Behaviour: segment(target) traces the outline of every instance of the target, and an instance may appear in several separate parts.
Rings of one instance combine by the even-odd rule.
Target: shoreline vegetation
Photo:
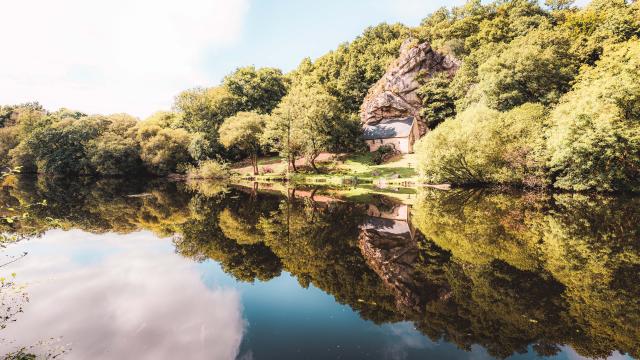
[[[637,280],[640,258],[637,223],[640,219],[640,197],[570,194],[535,194],[479,190],[442,192],[427,189],[411,197],[414,201],[404,227],[389,226],[387,221],[380,222],[381,213],[400,215],[396,201],[385,196],[361,196],[349,192],[347,202],[330,201],[331,193],[312,189],[288,190],[281,184],[272,184],[270,191],[252,187],[220,189],[214,181],[201,182],[210,188],[193,191],[183,182],[99,179],[91,187],[75,178],[45,179],[12,182],[0,191],[0,204],[21,204],[47,200],[47,206],[34,208],[30,217],[12,223],[0,222],[0,232],[46,235],[52,229],[72,230],[107,236],[137,234],[127,245],[138,242],[141,230],[171,241],[178,255],[198,262],[211,261],[235,280],[248,283],[267,282],[285,273],[304,287],[313,286],[359,314],[364,319],[377,324],[408,321],[433,342],[445,340],[462,350],[481,346],[493,357],[502,359],[528,351],[532,357],[559,355],[566,346],[587,359],[625,355],[640,357],[640,284]],[[144,248],[144,256],[155,255]],[[77,239],[86,244],[87,235]]]
[[[454,186],[497,186],[579,192],[640,192],[640,62],[640,2],[620,0],[595,0],[580,9],[570,0],[501,0],[484,4],[479,0],[469,0],[465,5],[428,14],[418,27],[384,23],[366,29],[360,36],[313,60],[306,58],[289,74],[275,68],[241,67],[224,78],[219,86],[189,89],[177,95],[171,110],[158,112],[142,120],[127,114],[92,115],[69,109],[50,111],[35,103],[0,106],[0,169],[21,168],[22,172],[57,176],[128,177],[148,175],[178,179],[249,180],[328,184],[380,184],[384,186],[420,186],[430,184],[450,184]],[[419,76],[420,117],[427,120],[421,126],[427,133],[415,144],[415,154],[388,159],[390,153],[383,149],[369,154],[362,138],[361,107],[366,96],[398,56],[402,44],[425,44],[460,63],[459,69],[448,77],[426,71]]]

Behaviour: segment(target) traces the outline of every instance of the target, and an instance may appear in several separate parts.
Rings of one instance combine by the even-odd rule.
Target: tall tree
[[[228,91],[226,87],[219,86],[210,88],[198,88],[187,90],[181,93],[176,97],[174,106],[179,114],[175,127],[181,127],[193,133],[198,132],[204,134],[211,147],[206,157],[212,157],[223,152],[224,150],[219,142],[219,136],[218,132],[219,128],[226,118],[233,115],[239,111],[238,101],[236,97]]]
[[[253,111],[263,114],[269,114],[277,105],[281,99],[286,94],[287,88],[287,82],[281,70],[274,68],[263,68],[257,69],[253,66],[239,68],[233,73],[227,76],[223,80],[223,85],[227,90],[231,94],[236,98],[237,111]]]
[[[260,141],[265,125],[265,116],[254,112],[238,112],[240,113],[226,119],[220,128],[220,142],[227,148],[236,147],[243,151],[248,152],[251,160],[254,175],[258,175],[258,170],[257,157],[260,150]]]
[[[280,134],[279,143],[289,147],[291,143],[292,133],[295,138],[295,144],[300,147],[300,152],[316,172],[318,171],[315,161],[321,152],[330,150],[331,146],[332,135],[340,131],[341,119],[340,105],[337,99],[329,94],[324,88],[317,84],[302,83],[292,88],[287,96],[285,96],[273,115],[277,123],[285,126],[280,126],[288,132]],[[290,150],[286,152],[291,154],[294,152]]]

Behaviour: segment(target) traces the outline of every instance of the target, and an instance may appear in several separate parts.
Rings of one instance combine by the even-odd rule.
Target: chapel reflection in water
[[[380,195],[370,195],[366,201],[352,202],[323,189],[262,190],[258,187],[232,187],[160,182],[135,183],[106,180],[93,184],[58,184],[43,180],[17,182],[3,186],[1,194],[4,203],[47,198],[49,206],[40,209],[20,228],[7,228],[0,231],[45,231],[51,224],[44,219],[57,218],[57,226],[97,232],[113,231],[123,233],[144,229],[173,237],[177,253],[197,261],[211,259],[221,264],[223,270],[241,281],[268,281],[287,271],[303,286],[315,286],[358,312],[362,318],[379,323],[410,321],[428,338],[449,341],[466,350],[479,343],[493,356],[504,357],[532,349],[540,355],[554,355],[566,344],[585,357],[605,357],[616,351],[640,357],[640,230],[640,199],[621,196],[503,192],[483,190],[422,191],[417,202],[409,206]]]

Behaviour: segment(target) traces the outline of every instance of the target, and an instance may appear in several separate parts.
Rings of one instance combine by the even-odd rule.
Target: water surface
[[[5,260],[14,262],[0,268],[7,280],[15,273],[15,286],[2,288],[3,312],[0,352],[59,356],[66,359],[425,359],[527,359],[638,358],[640,354],[640,234],[640,199],[634,197],[504,192],[486,190],[422,191],[404,198],[391,188],[385,195],[342,189],[231,187],[212,184],[190,185],[157,181],[122,181],[116,180],[61,182],[42,179],[15,179],[4,184],[0,192],[0,202],[16,207],[45,200],[47,205],[29,207],[30,216],[18,224],[3,224],[1,231],[25,235],[23,240],[3,250]]]

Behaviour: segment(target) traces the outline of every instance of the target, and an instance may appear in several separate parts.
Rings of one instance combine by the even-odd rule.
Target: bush
[[[113,176],[119,176],[139,173],[142,169],[142,162],[140,158],[140,150],[138,145],[134,138],[120,136],[114,133],[107,133],[94,140],[89,142],[86,151],[92,166],[100,175]]]
[[[376,150],[377,151],[372,152],[372,162],[377,165],[384,163],[385,161],[389,159],[389,157],[393,155],[397,152],[392,146],[388,145],[384,145],[380,147]]]
[[[230,174],[230,170],[227,163],[216,160],[206,160],[201,162],[200,162],[198,167],[191,166],[187,171],[187,177],[191,179],[224,179],[229,178]]]
[[[19,144],[18,133],[17,127],[8,127],[6,128],[0,128],[0,168],[10,166],[10,161],[9,152]]]
[[[146,168],[152,173],[158,175],[165,175],[177,171],[178,164],[190,162],[192,160],[188,150],[191,143],[191,136],[185,129],[172,129],[166,128],[162,129],[156,126],[147,127],[144,123],[138,130],[137,138],[140,144],[141,150],[140,156]]]
[[[541,185],[545,183],[543,168],[544,160],[543,138],[546,115],[543,105],[526,104],[507,112],[503,113],[490,109],[483,105],[473,105],[453,119],[447,120],[434,130],[429,133],[416,144],[419,171],[428,182],[437,183],[466,184],[499,183],[508,183],[520,185]]]

